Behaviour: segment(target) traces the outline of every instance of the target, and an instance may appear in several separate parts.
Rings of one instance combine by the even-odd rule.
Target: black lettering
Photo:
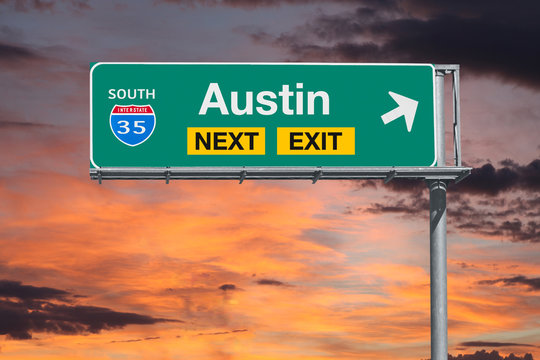
[[[228,150],[232,150],[235,146],[237,146],[239,150],[244,150],[243,146],[241,145],[239,141],[243,134],[241,131],[238,135],[239,136],[234,136],[236,135],[232,132],[229,132],[230,137],[231,135],[232,142],[228,149]]]
[[[259,132],[248,132],[244,133],[244,135],[249,137],[249,150],[254,150],[254,136],[258,136],[259,134]]]
[[[306,135],[308,139],[308,143],[305,148],[305,150],[308,150],[312,145],[316,150],[320,150],[319,146],[318,145],[315,141],[319,134],[319,132],[316,132],[312,138],[311,134],[309,132],[305,132],[305,136]]]
[[[227,139],[223,138],[219,138],[227,135],[227,133],[225,132],[214,132],[214,150],[227,150],[227,146],[219,145],[221,143],[225,143]]]
[[[328,135],[333,138],[333,150],[337,150],[337,138],[338,136],[342,136],[342,132],[329,132]]]
[[[303,147],[301,146],[297,146],[294,144],[301,143],[302,141],[302,139],[295,138],[298,136],[302,136],[302,133],[300,132],[291,132],[290,135],[290,150],[303,150]]]
[[[211,141],[209,132],[206,133],[206,142],[204,139],[201,133],[200,132],[196,132],[195,135],[195,144],[196,150],[199,150],[201,141],[206,150],[210,150]]]

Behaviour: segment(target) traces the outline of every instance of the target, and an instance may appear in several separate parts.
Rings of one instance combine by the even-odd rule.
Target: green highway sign
[[[430,64],[227,63],[94,63],[90,71],[90,119],[91,123],[90,158],[92,168],[281,167],[427,167],[436,165],[435,68]]]

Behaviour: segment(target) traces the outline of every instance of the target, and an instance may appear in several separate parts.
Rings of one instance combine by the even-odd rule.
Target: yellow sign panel
[[[187,127],[187,155],[265,155],[265,128],[259,127],[248,127],[244,128],[236,127],[211,127],[207,128],[193,127]]]
[[[333,127],[319,127],[315,128],[311,127],[292,128],[286,127],[277,127],[277,155],[355,155],[355,127],[350,127],[341,128]]]

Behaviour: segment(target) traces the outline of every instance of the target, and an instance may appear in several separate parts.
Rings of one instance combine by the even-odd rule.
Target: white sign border
[[[437,132],[439,124],[436,117],[437,111],[437,107],[435,83],[435,68],[434,64],[424,63],[340,63],[318,62],[95,62],[90,69],[90,85],[89,89],[90,105],[90,161],[93,167],[97,169],[103,168],[96,164],[93,158],[93,138],[92,89],[93,71],[101,65],[252,65],[256,66],[263,65],[288,65],[323,66],[409,66],[428,66],[432,68],[433,96],[433,101],[434,141],[434,160],[429,167],[434,167],[437,163]],[[368,169],[371,167],[355,167]],[[187,166],[184,168],[191,168],[191,166]]]

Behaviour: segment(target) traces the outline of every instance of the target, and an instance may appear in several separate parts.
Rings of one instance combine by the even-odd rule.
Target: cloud
[[[292,286],[290,285],[285,283],[277,280],[271,279],[261,279],[256,281],[257,284],[260,285],[280,286]]]
[[[0,62],[15,62],[27,60],[34,60],[39,59],[42,57],[29,48],[18,45],[14,45],[0,42]]]
[[[525,165],[518,164],[509,159],[500,162],[501,167],[495,168],[491,163],[487,163],[477,168],[473,168],[469,176],[457,184],[451,183],[449,186],[449,192],[458,192],[462,194],[481,195],[494,196],[504,193],[518,190],[522,190],[530,192],[536,192],[540,191],[540,159],[536,159]],[[369,185],[375,187],[382,186],[386,189],[396,192],[419,194],[427,189],[426,183],[420,180],[408,179],[394,179],[387,184],[382,185],[378,182],[370,182]],[[365,181],[354,181],[355,187],[361,189],[366,187]]]
[[[523,166],[508,160],[502,162],[503,168],[495,169],[493,165],[488,163],[479,168],[472,169],[471,175],[454,187],[457,191],[474,194],[496,195],[503,192],[520,189],[536,192],[540,190],[540,159],[536,159],[527,165]]]
[[[31,10],[36,10],[42,12],[51,12],[56,9],[58,4],[67,4],[70,9],[75,10],[86,10],[91,9],[90,5],[88,0],[61,0],[63,1],[53,0],[48,1],[40,0],[0,0],[0,4],[9,4],[13,6],[16,11],[23,12],[28,12]]]
[[[394,179],[385,185],[384,183],[384,187],[390,190],[397,192],[420,193],[426,190],[427,186],[424,181],[413,179]]]
[[[454,225],[456,228],[475,232],[489,236],[503,236],[508,238],[513,242],[523,241],[527,242],[536,243],[540,242],[540,224],[535,221],[530,221],[525,225],[518,219],[510,220],[512,221],[507,220],[497,223],[493,221],[474,218],[459,224]]]
[[[540,37],[540,25],[532,14],[540,11],[540,4],[533,0],[526,0],[515,14],[509,15],[507,2],[502,0],[490,2],[481,1],[476,4],[459,0],[459,6],[453,7],[454,1],[447,4],[441,1],[433,2],[422,0],[386,1],[381,5],[374,1],[360,1],[352,2],[358,5],[356,11],[349,11],[335,15],[322,14],[292,31],[275,36],[261,32],[252,34],[253,40],[268,43],[288,51],[295,61],[392,62],[451,63],[462,64],[469,74],[489,75],[536,88],[540,88],[540,74],[537,70],[537,60],[540,56],[540,49],[536,45],[536,39]],[[516,67],[516,59],[520,60]]]
[[[13,5],[16,10],[24,12],[29,11],[29,9],[34,9],[40,11],[49,11],[53,9],[55,5],[55,1],[32,0],[0,0],[0,4],[5,3]]]
[[[37,128],[50,127],[51,125],[36,123],[29,122],[7,121],[0,120],[0,129],[6,129],[10,128],[17,129],[24,129]]]
[[[487,285],[502,284],[505,286],[524,285],[528,286],[531,291],[540,291],[540,278],[528,278],[524,276],[520,275],[515,277],[507,278],[502,278],[491,280],[482,280],[477,283],[483,285]]]
[[[161,337],[157,336],[159,337],[149,337],[136,339],[120,340],[114,340],[109,343],[128,343],[145,341],[156,340],[160,339]]]
[[[29,285],[22,285],[22,283],[17,281],[4,280],[0,280],[0,297],[11,298],[17,298],[21,300],[48,300],[52,299],[61,300],[65,300],[70,294],[65,291],[47,287],[37,287]]]
[[[477,341],[470,341],[468,342],[463,342],[459,344],[460,346],[467,347],[508,347],[512,346],[527,347],[537,347],[536,345],[505,342],[499,342]]]
[[[494,350],[489,353],[484,350],[480,350],[473,354],[466,354],[464,355],[460,354],[456,356],[449,355],[447,360],[533,360],[532,354],[526,353],[523,357],[514,355],[513,353],[507,356],[501,356],[498,352]]]
[[[368,207],[363,210],[367,213],[376,214],[392,213],[408,215],[412,216],[422,214],[427,214],[429,207],[429,200],[422,198],[418,198],[417,200],[413,199],[406,201],[405,199],[401,199],[393,203],[384,204],[380,203],[373,203]]]
[[[207,333],[198,333],[197,336],[208,336],[225,335],[235,333],[246,332],[250,331],[246,329],[235,329],[235,330],[219,332]]]
[[[60,65],[63,61],[60,57],[56,59],[54,57],[58,51],[56,47],[37,47],[28,45],[24,43],[17,43],[10,39],[11,41],[7,42],[0,40],[0,64],[4,69],[8,69],[12,71],[24,71],[24,77],[32,77],[32,74],[39,72],[39,76],[44,76],[44,69],[46,69],[53,64]],[[55,73],[55,81],[57,81],[59,73]]]
[[[157,3],[168,3],[191,7],[197,5],[214,7],[212,6],[222,6],[243,8],[248,9],[252,9],[262,7],[275,7],[285,5],[299,5],[317,3],[324,3],[329,1],[327,0],[158,0]],[[355,3],[359,0],[333,0],[333,2],[350,3]]]
[[[73,305],[68,297],[72,294],[65,291],[53,288],[24,285],[17,281],[3,280],[0,283],[0,333],[14,339],[31,339],[34,332],[44,332],[69,335],[92,333],[124,327],[131,324],[148,325],[164,322],[181,322],[177,320],[172,320],[125,312],[118,312],[107,308],[84,305]]]
[[[499,206],[500,210],[474,204],[470,200],[457,196],[450,195],[448,202],[448,223],[452,228],[465,232],[469,232],[491,237],[500,237],[515,242],[527,242],[536,243],[540,242],[540,223],[534,220],[526,220],[537,216],[540,206],[534,199],[527,202],[519,198]],[[412,217],[427,216],[429,208],[429,201],[426,195],[413,194],[404,198],[392,199],[384,203],[373,203],[366,207],[357,209],[357,212],[363,212],[373,214],[394,214]],[[355,213],[348,208],[346,212],[350,214]],[[510,218],[512,216],[520,216],[525,222],[516,217]]]
[[[237,289],[236,285],[232,284],[224,284],[219,287],[220,290],[227,291],[237,290]]]
[[[492,164],[488,163],[478,168],[473,169],[470,176],[458,184],[450,183],[448,194],[448,223],[451,229],[491,237],[501,238],[516,242],[527,242],[536,243],[540,242],[540,224],[537,219],[540,215],[540,196],[536,195],[540,189],[540,160],[537,159],[526,165],[520,165],[508,159],[500,163],[501,168],[495,168]],[[375,188],[380,186],[396,194],[386,198],[385,202],[376,202],[364,207],[356,208],[347,207],[343,212],[348,215],[358,213],[381,214],[392,214],[410,217],[427,216],[429,208],[429,201],[426,184],[421,180],[395,179],[387,184],[376,183]],[[361,189],[366,186],[361,182],[352,182],[356,188]]]

